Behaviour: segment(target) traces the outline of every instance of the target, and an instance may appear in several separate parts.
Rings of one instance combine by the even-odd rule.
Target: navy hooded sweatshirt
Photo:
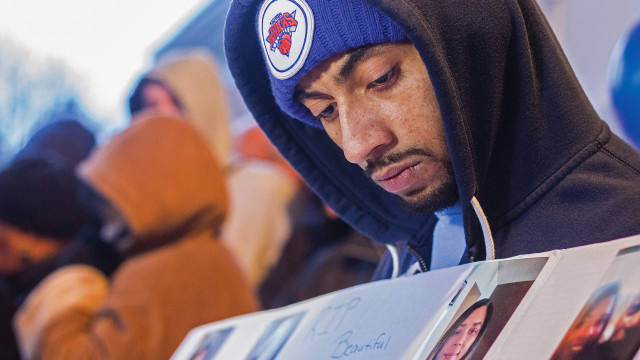
[[[460,263],[491,258],[500,258],[602,242],[640,233],[640,154],[614,134],[598,116],[586,97],[542,12],[534,0],[365,0],[399,24],[416,47],[428,70],[439,103],[462,206],[467,249]],[[325,132],[286,115],[275,103],[255,26],[256,15],[263,0],[234,0],[228,13],[225,31],[225,49],[230,70],[247,105],[261,128],[317,194],[347,222],[361,232],[379,242],[396,246],[400,256],[385,256],[378,270],[376,278],[392,277],[391,258],[399,259],[401,273],[418,258],[424,272],[430,267],[433,228],[436,220],[433,215],[413,213],[403,207],[400,199],[372,183],[357,165],[349,163]]]

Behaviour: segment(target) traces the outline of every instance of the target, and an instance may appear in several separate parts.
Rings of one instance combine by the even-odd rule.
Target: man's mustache
[[[435,158],[436,156],[431,152],[426,149],[416,148],[412,148],[407,150],[397,153],[390,154],[386,156],[376,159],[367,161],[364,171],[366,175],[370,178],[374,172],[389,165],[394,163],[399,162],[411,156],[418,155],[426,156]]]

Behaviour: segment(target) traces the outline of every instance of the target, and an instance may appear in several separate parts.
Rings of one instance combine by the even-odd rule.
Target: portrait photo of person
[[[188,360],[210,360],[214,358],[218,351],[222,346],[233,330],[233,327],[211,332],[213,333],[206,334],[200,344]]]
[[[582,359],[597,360],[632,360],[640,347],[640,287],[637,280],[640,275],[640,246],[632,246],[620,250],[601,279],[600,284],[590,296],[551,357],[552,360]]]
[[[436,324],[426,334],[416,358],[428,360],[446,359],[451,360],[479,360],[485,358],[527,295],[548,260],[545,255],[527,258],[506,260],[498,262],[483,263],[476,266],[461,284],[459,288],[454,289],[450,300]],[[470,327],[471,322],[477,326]],[[463,329],[469,329],[467,334]]]
[[[481,299],[473,304],[463,312],[449,328],[441,338],[427,360],[458,360],[467,359],[472,352],[476,345],[481,339],[484,332],[491,318],[493,307],[489,299]]]
[[[640,292],[633,296],[629,302],[623,306],[623,310],[619,317],[615,320],[615,324],[610,337],[607,342],[603,343],[600,348],[599,354],[603,355],[606,354],[611,358],[619,359],[623,360],[628,359],[632,359],[640,347]]]
[[[274,360],[291,336],[304,316],[305,312],[301,312],[274,320],[267,327],[245,360]]]
[[[598,344],[613,313],[618,300],[620,285],[616,282],[603,285],[593,293],[572,324],[553,355],[551,360],[598,359]]]

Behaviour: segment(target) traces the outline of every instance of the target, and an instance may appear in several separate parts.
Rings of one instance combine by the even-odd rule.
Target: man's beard
[[[413,198],[409,193],[409,198],[405,197],[401,197],[403,206],[410,211],[417,213],[432,213],[455,205],[459,198],[458,188],[453,167],[450,161],[446,162],[441,162],[445,169],[444,178],[442,183],[427,194],[417,195]],[[412,148],[401,153],[391,154],[383,158],[368,162],[364,172],[370,180],[372,174],[378,169],[386,166],[392,163],[398,162],[409,156],[416,155],[422,155],[437,159],[431,152],[425,149],[416,148]]]
[[[458,188],[452,166],[448,162],[446,169],[446,174],[447,176],[444,182],[430,193],[418,196],[414,199],[408,199],[402,198],[404,207],[413,212],[420,213],[430,213],[454,206],[459,198]]]

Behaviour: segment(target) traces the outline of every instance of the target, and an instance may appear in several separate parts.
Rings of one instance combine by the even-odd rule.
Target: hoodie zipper
[[[424,272],[430,271],[427,265],[425,260],[423,258],[418,252],[412,245],[407,245],[407,249],[416,257],[423,273]]]
[[[495,246],[488,221],[477,199],[473,196],[471,202],[482,228],[486,255],[486,260],[491,260],[495,259]],[[417,259],[422,272],[430,271],[425,260],[412,245],[407,245],[407,250],[411,252]],[[475,262],[475,254],[468,252],[470,262]]]

